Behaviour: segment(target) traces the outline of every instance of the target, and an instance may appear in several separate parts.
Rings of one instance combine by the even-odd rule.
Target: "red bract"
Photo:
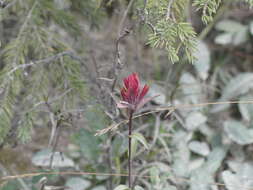
[[[141,89],[139,78],[137,73],[132,73],[132,74],[125,78],[124,81],[124,86],[121,90],[121,94],[123,101],[121,101],[118,103],[118,107],[121,108],[127,108],[133,110],[131,111],[135,111],[142,107],[142,106],[150,100],[143,97],[148,93],[149,87],[146,85]]]

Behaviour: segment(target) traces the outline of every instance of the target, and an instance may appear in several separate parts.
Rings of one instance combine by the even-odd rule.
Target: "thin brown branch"
[[[118,39],[121,35],[121,31],[122,33],[123,28],[127,15],[135,0],[131,0],[128,4],[128,5],[125,11],[124,12],[123,16],[120,22],[118,30]]]
[[[132,136],[131,138],[132,132],[132,124],[133,112],[131,109],[129,116],[129,133],[128,137],[129,141],[128,148],[129,153],[128,162],[128,172],[129,188],[131,189],[133,184],[132,183],[132,160],[131,156],[132,148]]]
[[[122,69],[122,65],[121,60],[119,47],[120,41],[126,37],[128,34],[129,36],[130,31],[129,30],[125,30],[125,32],[118,38],[116,42],[116,46],[115,59],[113,68],[114,74],[114,78],[111,89],[111,92],[115,92],[114,91],[118,78],[118,70],[121,70]]]
[[[167,8],[166,16],[166,20],[169,20],[171,13],[171,9],[174,2],[174,0],[169,0],[169,2]]]
[[[76,55],[74,55],[74,53],[70,51],[66,51],[62,52],[52,56],[39,60],[31,61],[30,63],[24,64],[19,65],[15,67],[6,74],[9,75],[10,75],[19,69],[25,69],[27,67],[33,66],[39,64],[43,64],[41,63],[47,64],[52,62],[64,56],[68,56],[72,58],[72,59],[77,61],[81,63],[85,63],[82,60],[81,58]],[[85,66],[86,70],[88,68],[83,64]]]
[[[135,0],[131,0],[128,4],[128,5],[121,19],[118,30],[118,35],[115,46],[116,47],[115,54],[115,58],[114,62],[113,71],[114,79],[112,85],[111,90],[113,93],[118,79],[118,71],[122,69],[122,66],[120,54],[119,45],[122,39],[123,39],[129,34],[132,29],[122,29],[124,28],[124,24],[127,17],[129,11],[133,4]]]

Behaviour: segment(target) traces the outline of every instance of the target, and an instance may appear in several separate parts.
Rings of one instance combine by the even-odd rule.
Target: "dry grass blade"
[[[170,110],[169,111],[165,116],[166,119],[169,115],[170,115],[176,110],[172,109]]]
[[[129,120],[125,120],[123,121],[122,121],[116,124],[112,124],[108,127],[101,130],[98,130],[96,134],[95,135],[95,136],[99,136],[104,134],[110,131],[111,130],[115,129],[120,125],[126,122],[127,121]]]
[[[7,181],[16,179],[23,178],[33,177],[41,175],[86,175],[105,176],[126,177],[129,175],[126,173],[106,173],[86,172],[78,172],[69,171],[65,172],[46,172],[30,173],[17,175],[1,177],[0,180],[0,187],[3,187],[6,183]],[[253,187],[247,186],[249,187],[247,187],[240,185],[235,186],[233,185],[228,185],[223,183],[219,183],[215,182],[205,183],[198,181],[191,180],[186,178],[179,177],[173,178],[175,177],[167,177],[167,179],[171,179],[171,180],[175,179],[178,181],[189,183],[193,183],[202,185],[206,185],[224,187],[232,187],[237,188],[243,190],[253,190]],[[143,178],[147,178],[149,179],[154,177],[155,176],[147,175],[139,175],[135,174],[131,176],[133,176]],[[253,180],[253,178],[251,179],[246,178],[249,180]]]
[[[253,100],[249,100],[247,101],[233,101],[215,102],[210,102],[195,104],[184,104],[175,106],[171,106],[160,108],[158,108],[154,110],[141,114],[137,115],[134,116],[133,119],[141,117],[145,115],[148,115],[152,113],[156,113],[162,111],[169,111],[166,115],[166,117],[171,114],[174,110],[179,109],[187,109],[201,107],[212,105],[232,104],[253,104]],[[95,136],[102,135],[112,130],[113,130],[117,129],[120,125],[128,123],[128,120],[124,120],[116,124],[113,124],[106,128],[101,130],[98,130],[95,135]]]

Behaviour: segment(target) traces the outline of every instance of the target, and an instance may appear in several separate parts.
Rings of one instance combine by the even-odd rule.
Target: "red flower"
[[[149,87],[146,85],[141,89],[139,78],[137,73],[132,73],[132,74],[125,78],[124,81],[124,86],[121,90],[121,94],[123,101],[121,101],[118,103],[118,107],[121,108],[127,108],[132,110],[133,111],[137,110],[143,106],[146,103],[152,99],[149,98],[147,99],[143,97],[148,93]]]

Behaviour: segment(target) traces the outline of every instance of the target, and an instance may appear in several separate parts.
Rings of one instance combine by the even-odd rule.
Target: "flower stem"
[[[129,187],[131,190],[132,186],[132,173],[131,168],[132,170],[132,165],[131,152],[132,152],[131,148],[131,144],[132,138],[131,140],[132,130],[132,122],[133,112],[134,111],[130,110],[129,119],[129,143],[128,148],[129,152],[128,161],[128,171]]]

